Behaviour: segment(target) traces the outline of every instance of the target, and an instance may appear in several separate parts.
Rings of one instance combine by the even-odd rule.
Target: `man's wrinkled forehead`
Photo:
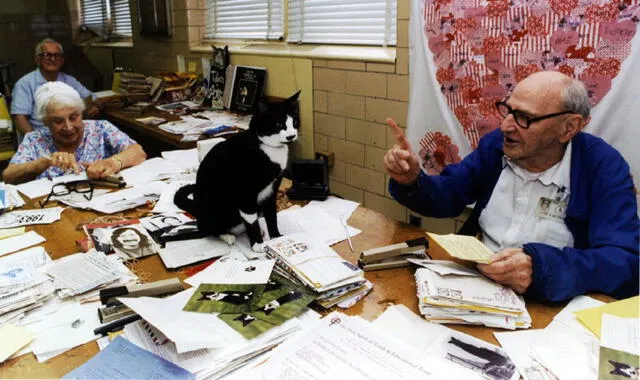
[[[58,53],[60,52],[60,48],[57,44],[53,43],[47,43],[42,46],[42,51],[45,52],[54,53]]]
[[[527,81],[526,79],[515,87],[512,94],[508,100],[509,105],[516,109],[534,114],[555,110],[560,100],[560,92],[558,88],[555,84],[551,84],[545,85],[545,82]]]

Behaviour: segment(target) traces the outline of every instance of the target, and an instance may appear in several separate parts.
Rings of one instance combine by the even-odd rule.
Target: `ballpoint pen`
[[[346,224],[341,218],[340,221],[344,229],[347,241],[348,241],[349,249],[350,247],[351,252],[354,252],[354,250],[352,242],[350,238],[349,232]]]

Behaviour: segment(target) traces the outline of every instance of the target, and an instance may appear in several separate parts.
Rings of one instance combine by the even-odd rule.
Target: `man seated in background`
[[[35,49],[35,61],[37,65],[37,69],[25,75],[16,82],[12,95],[11,111],[19,136],[19,141],[27,133],[44,127],[43,123],[36,116],[34,95],[38,88],[48,82],[59,81],[67,84],[76,90],[84,101],[87,109],[87,116],[94,117],[99,114],[98,106],[93,105],[92,93],[73,77],[59,71],[64,63],[64,53],[62,45],[52,39],[47,38],[40,42]]]
[[[587,292],[602,292],[618,298],[625,298],[638,294],[640,229],[635,191],[628,164],[616,150],[601,139],[581,131],[589,118],[590,110],[587,92],[582,83],[556,71],[534,73],[517,85],[510,98],[496,106],[504,119],[498,129],[485,135],[480,141],[476,150],[458,164],[448,165],[439,176],[429,176],[421,171],[418,157],[413,152],[401,129],[389,118],[388,123],[396,135],[397,143],[384,157],[384,165],[391,177],[389,188],[394,198],[414,211],[424,215],[438,217],[456,217],[469,205],[476,202],[473,212],[459,233],[473,235],[482,232],[482,241],[496,253],[491,263],[478,265],[479,270],[495,281],[531,297],[549,301],[563,301]]]
[[[45,127],[27,134],[3,174],[4,181],[15,184],[29,181],[38,178],[55,177],[70,172],[80,172],[85,170],[89,179],[103,178],[124,168],[136,165],[145,160],[146,155],[141,146],[112,124],[104,120],[93,120],[83,121],[82,115],[85,105],[77,91],[62,82],[48,82],[40,87],[35,94],[37,119],[44,121]]]

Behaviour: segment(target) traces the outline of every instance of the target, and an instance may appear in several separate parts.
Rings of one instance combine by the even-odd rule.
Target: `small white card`
[[[63,207],[53,207],[51,208],[38,209],[14,211],[0,215],[0,229],[8,228],[12,228],[29,225],[44,224],[50,224],[60,219],[60,215],[63,210]]]
[[[229,260],[221,259],[211,265],[193,276],[184,281],[195,287],[202,283],[211,284],[263,284],[267,283],[272,271],[275,261],[273,260],[260,260],[242,261],[229,259]]]

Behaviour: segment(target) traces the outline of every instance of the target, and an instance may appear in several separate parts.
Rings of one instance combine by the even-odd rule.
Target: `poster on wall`
[[[458,162],[474,149],[482,136],[498,127],[501,120],[494,103],[508,97],[515,85],[532,73],[545,70],[557,70],[582,81],[587,88],[592,107],[592,118],[585,130],[603,138],[619,150],[632,167],[636,185],[640,179],[640,154],[637,149],[640,138],[640,130],[632,121],[640,119],[640,108],[632,104],[640,95],[640,38],[636,29],[640,21],[640,0],[595,1],[577,0],[491,0],[412,0],[412,16],[410,26],[410,67],[411,83],[424,83],[424,86],[412,86],[409,107],[407,135],[421,158],[424,171],[437,175],[446,165]]]

